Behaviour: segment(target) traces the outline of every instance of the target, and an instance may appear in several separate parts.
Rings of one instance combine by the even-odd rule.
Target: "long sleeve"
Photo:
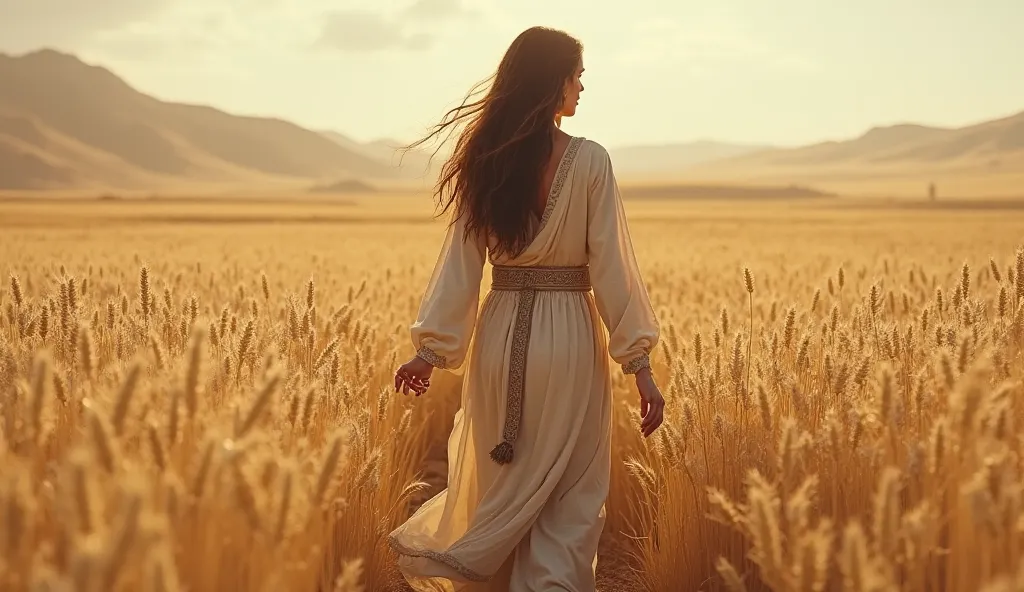
[[[624,373],[633,374],[650,364],[649,353],[657,345],[660,335],[660,328],[637,264],[627,225],[625,213],[609,154],[598,144],[591,157],[588,202],[588,245],[590,272],[597,308],[609,332],[609,352],[613,360],[621,365]]]
[[[465,215],[453,224],[449,225],[447,234],[421,302],[416,321],[411,326],[411,337],[418,356],[440,369],[456,369],[461,366],[466,356],[477,316],[484,261],[486,257],[486,244],[479,232],[472,238],[465,237]]]

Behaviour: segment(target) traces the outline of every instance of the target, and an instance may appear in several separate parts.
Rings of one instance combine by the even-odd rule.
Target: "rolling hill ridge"
[[[0,55],[0,190],[88,190],[133,189],[149,191],[188,186],[259,187],[274,183],[306,188],[433,180],[444,161],[443,149],[428,165],[429,154],[420,150],[399,154],[400,142],[385,139],[361,144],[336,131],[313,131],[281,119],[234,115],[211,107],[162,101],[138,91],[108,69],[84,63],[74,56],[50,49],[17,56]],[[831,190],[852,182],[904,183],[913,192],[932,180],[959,179],[965,191],[973,191],[991,182],[992,192],[1024,192],[1024,117],[1022,113],[958,128],[941,128],[908,123],[871,129],[855,138],[792,148],[704,141],[662,145],[609,147],[616,170],[624,182],[689,183],[695,186],[748,184],[779,185],[803,184]]]
[[[393,168],[331,141],[322,135],[283,120],[232,115],[210,107],[164,102],[138,92],[107,69],[85,64],[72,56],[47,49],[18,57],[0,55],[0,189],[43,189],[73,187],[149,188],[185,182],[233,183],[278,179],[332,179],[340,176],[393,177]]]
[[[825,142],[794,148],[777,148],[755,151],[681,168],[674,179],[689,183],[793,184],[810,185],[827,191],[868,196],[926,196],[936,184],[940,195],[959,197],[1024,197],[1024,112],[976,124],[953,128],[932,127],[914,124],[902,124],[873,128],[853,139]]]
[[[850,167],[865,168],[891,166],[908,166],[922,168],[950,167],[954,168],[985,167],[997,168],[1005,161],[1007,165],[1024,161],[1024,111],[1015,115],[958,128],[942,128],[908,124],[872,128],[860,136],[851,140],[826,142],[795,148],[755,151],[706,163],[705,168],[787,167],[808,169],[832,167]]]

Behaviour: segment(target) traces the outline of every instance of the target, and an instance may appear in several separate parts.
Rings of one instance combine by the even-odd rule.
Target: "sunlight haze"
[[[876,590],[1024,592],[1024,66],[1024,0],[0,0],[0,562],[0,591],[376,592],[565,590],[599,592]],[[496,71],[507,48],[526,30],[494,96],[440,135],[470,129],[457,153],[433,141],[403,152]],[[584,44],[581,96],[573,41],[535,26],[566,31]]]
[[[562,2],[473,0],[353,1],[301,0],[97,0],[89,5],[58,0],[0,0],[0,51],[15,54],[49,46],[115,71],[139,90],[167,100],[206,104],[234,113],[280,117],[313,129],[336,130],[362,142],[385,137],[412,140],[459,100],[474,82],[489,75],[514,35],[538,23],[561,28],[579,37],[585,45],[585,87],[578,116],[564,124],[567,130],[612,145],[691,141],[700,139],[794,145],[858,135],[873,126],[913,121],[934,126],[960,126],[1018,112],[1024,107],[1024,77],[1018,76],[1024,41],[1018,25],[1024,21],[1024,3],[1011,0],[954,1],[876,0],[821,2],[811,0],[690,2],[643,0],[624,2],[568,0]]]

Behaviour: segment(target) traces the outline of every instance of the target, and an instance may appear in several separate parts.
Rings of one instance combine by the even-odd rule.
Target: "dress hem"
[[[426,558],[443,564],[453,569],[468,580],[476,582],[486,582],[490,580],[490,577],[475,571],[465,565],[449,553],[440,552],[428,550],[417,550],[410,548],[399,542],[395,535],[389,535],[388,540],[389,544],[393,550],[402,555],[418,558]]]

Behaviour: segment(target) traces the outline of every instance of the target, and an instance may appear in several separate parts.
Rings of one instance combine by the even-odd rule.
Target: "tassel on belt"
[[[517,313],[514,327],[508,379],[506,414],[503,432],[503,440],[489,454],[497,464],[509,464],[512,460],[520,424],[525,383],[527,353],[529,344],[535,298],[537,291],[588,292],[591,288],[588,266],[553,267],[549,266],[493,266],[491,290],[498,291],[519,291]]]

